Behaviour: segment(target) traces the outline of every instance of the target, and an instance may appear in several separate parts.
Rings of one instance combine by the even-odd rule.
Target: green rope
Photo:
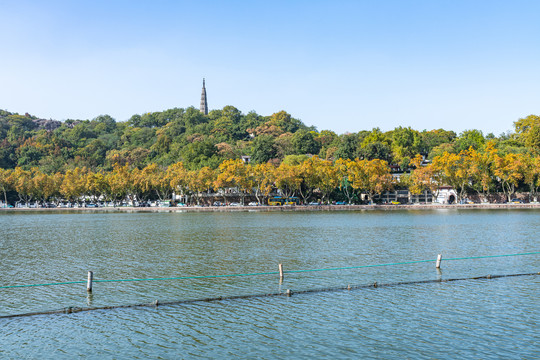
[[[284,271],[284,273],[299,273],[303,272],[326,271],[345,270],[352,269],[365,268],[374,267],[389,266],[402,265],[420,263],[437,261],[435,260],[419,260],[417,261],[413,261],[393,263],[378,264],[366,265],[346,267],[329,268],[315,269],[310,269],[294,270]]]
[[[263,273],[258,273],[236,274],[215,275],[201,276],[186,276],[178,277],[156,278],[132,279],[120,279],[98,280],[93,280],[93,282],[111,282],[134,281],[150,281],[171,280],[194,279],[202,279],[215,278],[230,277],[253,276],[264,275],[277,274],[280,272],[261,272]]]
[[[277,270],[272,272],[249,273],[241,274],[226,274],[222,275],[190,276],[172,277],[160,278],[145,278],[123,279],[94,279],[93,282],[123,282],[146,281],[178,280],[195,279],[204,279],[230,277],[237,277],[254,276],[280,274]],[[437,260],[418,260],[416,261],[398,262],[394,263],[376,264],[345,267],[326,268],[316,269],[290,270],[284,271],[284,273],[296,273],[322,271],[348,270],[353,269],[376,267],[414,264],[430,262],[434,262]],[[540,251],[534,252],[512,254],[479,256],[455,258],[448,258],[442,260],[446,261],[490,258],[514,256],[531,255],[540,254]],[[71,284],[82,284],[87,282],[85,281],[71,281],[69,282],[48,283],[40,284],[30,284],[16,285],[0,286],[0,289],[9,288],[62,285]]]
[[[49,283],[39,284],[30,284],[18,285],[4,286],[0,286],[0,288],[11,288],[28,287],[45,286],[60,285],[73,284],[86,283],[86,281],[70,281],[68,282]]]
[[[531,255],[540,254],[540,252],[532,252],[528,253],[510,254],[497,255],[479,256],[468,257],[458,258],[452,258],[442,259],[445,260],[462,260],[475,259],[488,258],[501,257],[514,256],[527,255]]]
[[[432,262],[437,260],[416,260],[418,261],[399,262],[395,263],[377,264],[356,266],[332,268],[314,269],[294,270],[284,271],[284,273],[298,273],[302,272],[323,271],[343,270],[374,267],[387,266],[403,265],[419,263]],[[532,252],[528,253],[510,254],[499,255],[477,256],[472,257],[452,258],[443,258],[442,261],[461,260],[475,259],[486,258],[491,258],[512,256],[529,255],[540,254],[540,252]]]

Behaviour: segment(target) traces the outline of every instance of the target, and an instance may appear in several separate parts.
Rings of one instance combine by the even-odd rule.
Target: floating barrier
[[[44,286],[53,286],[77,284],[87,284],[87,293],[92,293],[94,283],[128,282],[143,281],[183,280],[194,279],[207,279],[272,275],[279,275],[279,280],[281,284],[286,274],[326,271],[348,270],[374,267],[393,266],[435,262],[436,268],[440,268],[442,260],[442,254],[438,254],[437,259],[400,262],[379,264],[313,269],[284,270],[283,264],[278,264],[278,271],[251,273],[171,277],[154,278],[112,279],[94,279],[94,272],[88,271],[87,281],[73,281],[50,283],[13,285],[0,286],[0,289],[7,289]],[[137,307],[183,304],[198,302],[241,299],[272,296],[290,296],[294,293],[290,288],[284,292],[265,294],[211,297],[202,299],[180,300],[163,302],[156,299],[153,303],[81,308],[77,307],[70,307],[57,310],[0,316],[0,318],[8,318],[37,315],[68,313],[96,310]],[[294,291],[295,294],[322,292],[391,286],[445,282],[464,280],[489,279],[514,276],[525,276],[540,275],[539,273],[500,275],[490,275],[466,278],[444,279],[413,281],[382,284],[375,282],[370,285],[348,285],[344,287],[302,290]],[[540,250],[535,252],[494,255],[448,258],[444,261],[453,261],[518,256],[535,255],[540,254]]]
[[[212,297],[197,299],[193,299],[166,301],[162,301],[156,300],[150,303],[120,305],[96,307],[67,307],[63,309],[26,313],[0,316],[1,319],[25,317],[41,315],[64,314],[69,314],[101,310],[124,309],[142,307],[152,307],[191,304],[201,302],[210,302],[230,300],[271,297],[285,296],[289,297],[295,294],[303,294],[329,292],[346,291],[371,288],[390,287],[435,283],[442,283],[458,281],[488,279],[511,277],[531,276],[540,275],[540,271],[536,273],[510,274],[500,275],[490,275],[465,278],[426,280],[398,282],[384,284],[375,282],[369,285],[348,285],[345,287],[338,287],[319,289],[307,289],[295,291],[288,289],[284,292],[261,294],[246,295],[226,296]]]

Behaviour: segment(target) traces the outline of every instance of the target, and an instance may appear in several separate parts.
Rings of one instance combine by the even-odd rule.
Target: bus
[[[274,196],[268,200],[268,205],[274,206],[293,205],[299,205],[300,202],[298,197],[290,197]]]

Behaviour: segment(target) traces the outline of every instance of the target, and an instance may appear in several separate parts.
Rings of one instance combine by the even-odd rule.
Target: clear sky
[[[89,119],[107,113],[119,121],[128,120],[133,114],[199,105],[202,81],[205,76],[210,110],[233,104],[245,114],[252,110],[266,116],[283,109],[307,124],[341,133],[381,128],[384,132],[398,126],[410,126],[417,130],[441,128],[458,132],[468,129],[477,129],[497,135],[513,128],[513,121],[540,111],[540,1],[453,0],[311,1],[133,1],[50,1],[0,0],[0,109],[55,119]]]

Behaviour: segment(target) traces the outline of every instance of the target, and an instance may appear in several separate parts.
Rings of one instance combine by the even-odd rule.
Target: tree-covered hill
[[[398,127],[390,131],[383,132],[377,128],[356,133],[337,134],[328,130],[318,131],[282,110],[267,117],[252,111],[246,114],[232,106],[227,106],[204,115],[193,107],[169,109],[165,111],[133,115],[127,122],[119,122],[107,115],[101,115],[91,120],[71,120],[62,121],[41,119],[28,114],[22,115],[0,110],[0,168],[10,169],[20,167],[27,170],[36,167],[48,174],[84,167],[93,170],[111,170],[115,163],[141,169],[152,162],[165,167],[180,161],[189,169],[195,170],[205,166],[216,168],[226,159],[237,159],[244,155],[249,155],[254,163],[280,163],[286,156],[311,154],[327,160],[344,159],[381,159],[405,168],[416,154],[423,154],[430,159],[445,152],[456,153],[471,148],[481,151],[489,141],[501,154],[537,152],[540,147],[540,117],[532,115],[514,122],[516,132],[497,136],[490,134],[484,135],[480,130],[468,130],[459,134],[441,129],[420,131],[407,127]]]

